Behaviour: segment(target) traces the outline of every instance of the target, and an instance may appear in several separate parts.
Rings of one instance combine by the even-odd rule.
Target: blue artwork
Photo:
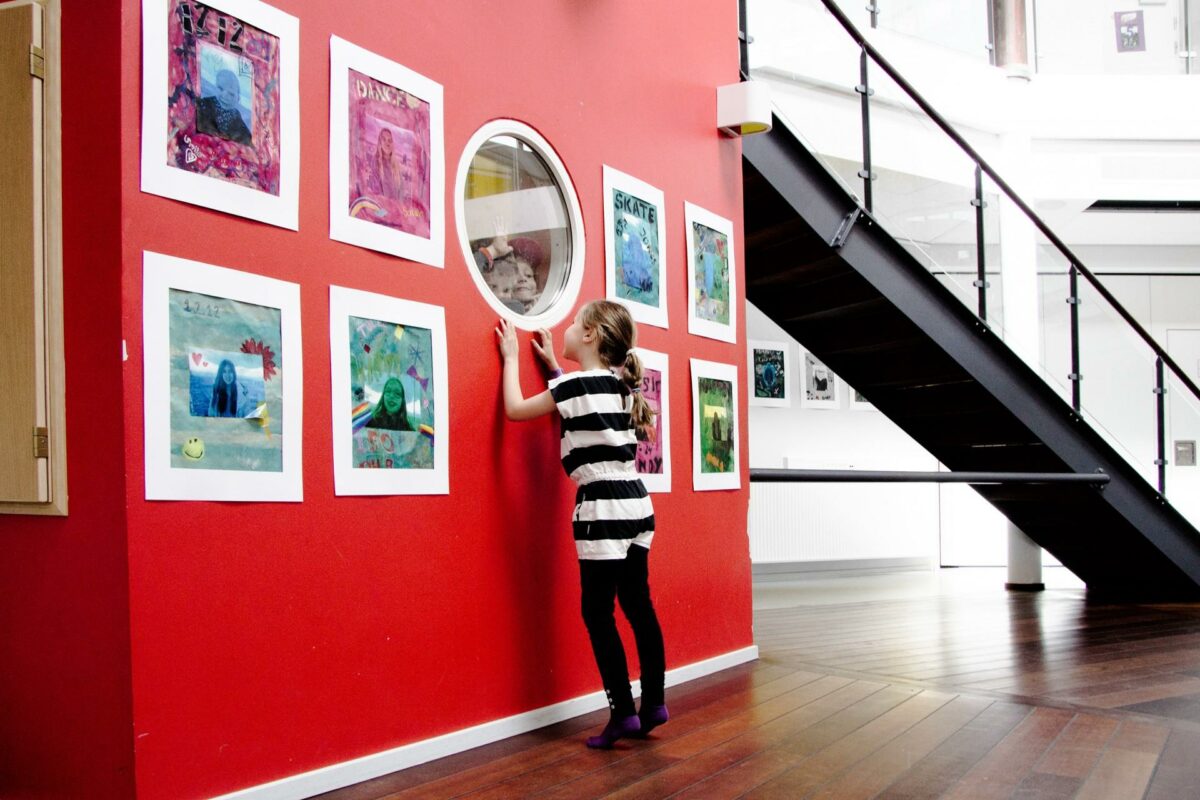
[[[353,465],[355,469],[434,469],[435,386],[432,379],[433,357],[432,330],[351,316],[349,322],[351,417],[346,423],[352,425]]]
[[[615,253],[616,296],[622,299],[631,300],[656,307],[659,305],[660,269],[660,244],[658,236],[658,206],[615,188],[613,194],[613,232],[617,245]]]
[[[283,472],[282,402],[284,371],[280,309],[172,288],[169,297],[171,465],[182,468],[271,472]]]

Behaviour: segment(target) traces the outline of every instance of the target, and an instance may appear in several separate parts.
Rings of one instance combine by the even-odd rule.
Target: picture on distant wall
[[[335,490],[337,494],[435,494],[448,492],[448,429],[444,311],[439,307],[334,286],[330,288],[331,320],[331,363],[333,370],[333,394]]]
[[[603,169],[605,225],[606,296],[626,305],[636,321],[667,328],[664,198],[663,191],[606,165]]]
[[[803,367],[801,401],[801,408],[820,408],[827,409],[838,408],[840,404],[837,388],[837,377],[823,363],[809,352],[804,351],[802,355]]]
[[[649,492],[670,492],[671,486],[669,404],[669,360],[666,354],[638,348],[637,353],[643,364],[642,394],[654,413],[655,437],[638,442],[636,454],[636,467]]]
[[[187,0],[143,0],[143,113],[142,190],[285,227],[296,228],[298,117],[297,68],[298,20],[258,1],[232,0],[198,3]]]
[[[300,427],[299,286],[219,267],[145,253],[144,292],[147,499],[300,500]]]
[[[690,203],[685,203],[686,242],[689,285],[689,332],[695,334],[730,342],[736,342],[736,270],[734,257],[732,224],[727,220]]]
[[[1144,19],[1143,10],[1123,12],[1114,12],[1114,20],[1116,35],[1117,53],[1130,52],[1140,52],[1146,50]]]
[[[854,388],[847,386],[846,388],[848,393],[850,410],[875,410],[875,406],[862,394]]]
[[[719,489],[735,489],[740,487],[738,431],[737,368],[732,365],[692,359],[693,473],[693,486],[695,490]]]
[[[331,75],[330,160],[330,234],[332,238],[440,267],[444,262],[442,86],[398,64],[334,36],[330,38]]]
[[[753,390],[750,395],[750,405],[774,407],[789,407],[791,403],[790,384],[792,380],[789,348],[786,342],[776,341],[750,340],[749,344],[750,358],[749,362],[753,380]]]

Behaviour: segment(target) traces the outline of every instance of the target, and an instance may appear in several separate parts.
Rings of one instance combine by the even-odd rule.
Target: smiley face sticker
[[[181,449],[182,455],[187,459],[191,461],[199,461],[204,457],[205,449],[203,440],[198,437],[191,437],[186,440]]]

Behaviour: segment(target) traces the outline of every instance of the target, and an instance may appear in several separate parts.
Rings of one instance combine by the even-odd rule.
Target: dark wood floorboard
[[[754,617],[760,660],[667,690],[672,720],[645,740],[622,741],[612,751],[589,751],[581,740],[602,725],[607,712],[594,713],[321,796],[325,800],[398,800],[402,798],[544,798],[551,800],[686,798],[792,798],[911,800],[1107,800],[1200,798],[1200,604],[1112,605],[1089,602],[1082,591],[1056,590],[1038,594],[977,593],[966,597],[924,597],[759,610]]]

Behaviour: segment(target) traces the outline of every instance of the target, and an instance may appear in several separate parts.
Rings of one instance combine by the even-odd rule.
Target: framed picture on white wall
[[[844,384],[849,402],[850,410],[871,411],[875,410],[875,406],[863,395],[854,388]]]
[[[752,387],[749,398],[750,406],[790,407],[793,381],[790,348],[784,341],[749,340],[748,345]]]
[[[802,351],[800,404],[802,408],[821,409],[835,409],[841,407],[838,378],[818,359],[808,351]]]

